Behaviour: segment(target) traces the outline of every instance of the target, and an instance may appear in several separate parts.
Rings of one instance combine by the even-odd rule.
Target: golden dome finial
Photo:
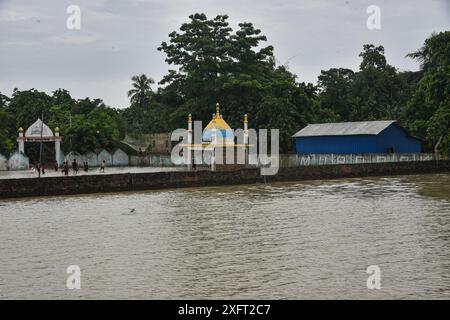
[[[244,123],[248,123],[248,116],[246,113],[244,116]]]
[[[21,127],[17,130],[21,133],[25,132],[23,131],[25,130]]]
[[[216,115],[218,119],[220,116],[220,107],[219,103],[216,103]]]
[[[56,127],[55,130],[55,132],[59,132],[60,131],[59,127]]]
[[[192,123],[192,116],[191,112],[188,116],[188,122],[191,123]]]

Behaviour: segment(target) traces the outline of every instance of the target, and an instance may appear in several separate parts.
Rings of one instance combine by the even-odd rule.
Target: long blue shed
[[[421,153],[421,140],[412,136],[394,120],[387,121],[372,121],[310,124],[296,133],[294,136],[296,140],[296,148],[297,154],[357,154],[380,153]]]

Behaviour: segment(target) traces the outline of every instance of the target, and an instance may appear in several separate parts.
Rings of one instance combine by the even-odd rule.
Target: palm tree
[[[425,42],[422,46],[422,47],[417,50],[406,55],[405,57],[415,60],[420,63],[420,69],[424,71],[429,65],[431,61],[430,60],[430,56],[431,56],[429,40],[430,39],[435,36],[436,36],[436,33],[432,33],[429,39],[425,40]]]
[[[407,54],[405,57],[415,60],[420,63],[420,69],[423,70],[424,70],[428,62],[428,55],[425,47],[423,47],[419,49],[418,50]]]
[[[148,93],[152,91],[151,84],[154,84],[154,80],[152,78],[148,77],[144,74],[140,75],[136,75],[132,77],[133,84],[132,82],[133,89],[129,90],[127,94],[132,104],[136,104],[142,107],[144,104]]]

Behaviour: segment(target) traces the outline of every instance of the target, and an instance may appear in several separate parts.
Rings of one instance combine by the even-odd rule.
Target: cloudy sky
[[[32,88],[49,92],[61,87],[68,89],[75,98],[101,98],[110,106],[123,107],[128,105],[126,93],[131,83],[130,79],[133,74],[144,73],[159,81],[168,69],[163,53],[155,50],[171,31],[176,30],[194,12],[205,12],[210,18],[218,14],[229,14],[232,27],[243,21],[253,22],[268,37],[268,44],[274,45],[277,61],[281,64],[287,64],[290,70],[298,75],[299,81],[316,82],[321,70],[333,67],[345,67],[357,70],[360,60],[358,56],[364,43],[383,44],[389,62],[401,70],[418,70],[418,64],[404,57],[407,53],[419,48],[431,33],[450,29],[450,0],[369,0],[213,0],[0,0],[0,92],[10,96],[14,87],[24,90]],[[381,11],[381,30],[369,30],[365,24],[369,16],[366,12],[368,5],[377,5]],[[69,15],[66,11],[69,5],[78,5],[81,10],[81,30],[70,30],[65,26]]]

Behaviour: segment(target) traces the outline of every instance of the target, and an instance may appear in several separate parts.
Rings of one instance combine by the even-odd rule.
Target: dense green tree
[[[230,125],[235,128],[242,127],[243,115],[249,114],[250,126],[254,128],[281,129],[281,146],[284,151],[293,150],[293,140],[291,136],[298,128],[297,119],[308,117],[302,113],[311,113],[311,101],[295,81],[295,76],[284,67],[276,67],[272,46],[262,46],[267,38],[250,23],[240,23],[235,33],[228,23],[228,16],[222,14],[210,20],[203,14],[194,14],[189,17],[190,21],[182,25],[179,32],[175,31],[169,34],[169,42],[163,42],[159,49],[167,54],[166,60],[169,64],[177,66],[179,70],[170,70],[161,82],[165,87],[161,93],[169,96],[177,105],[168,118],[172,125],[185,127],[187,113],[192,113],[195,118],[209,123],[216,102],[220,102],[222,109]],[[297,105],[296,102],[305,102],[305,105]]]
[[[4,108],[6,107],[9,100],[9,98],[8,97],[4,95],[0,92],[0,108]]]
[[[74,151],[82,153],[103,148],[114,149],[125,135],[127,124],[121,111],[105,106],[102,100],[85,98],[78,101],[72,98],[67,90],[61,89],[54,91],[52,96],[34,89],[23,91],[15,89],[10,100],[2,97],[2,101],[7,101],[0,108],[0,153],[11,153],[16,148],[17,128],[22,127],[26,130],[28,126],[35,122],[43,113],[46,124],[53,130],[58,126],[63,137],[62,147],[65,152]],[[35,145],[27,145],[27,154],[35,158],[38,151]]]
[[[351,108],[353,95],[354,79],[355,74],[352,70],[343,68],[333,68],[326,71],[322,71],[318,78],[318,87],[320,91],[320,104],[322,108],[327,109],[335,113],[342,120],[348,120],[352,112]]]
[[[80,99],[75,103],[71,105],[70,111],[72,115],[81,114],[87,114],[96,109],[96,108],[100,108],[105,106],[102,100],[101,99],[97,99],[83,98],[85,99]]]
[[[415,92],[406,108],[404,117],[410,129],[419,136],[427,140],[436,153],[450,154],[450,50],[450,31],[445,31],[438,34],[432,34],[425,42],[420,51],[423,55],[411,54],[409,56],[414,58],[419,57],[424,72]]]
[[[337,115],[340,121],[356,121],[390,119],[402,120],[403,109],[415,88],[420,77],[420,74],[409,72],[400,73],[392,66],[388,64],[384,54],[384,47],[368,44],[363,46],[363,50],[359,55],[362,59],[358,73],[344,68],[334,68],[322,72],[318,79],[319,96],[321,108]]]
[[[112,150],[116,148],[120,140],[124,137],[120,127],[119,127],[113,114],[109,108],[103,107],[99,107],[94,109],[87,114],[78,114],[73,117],[71,126],[65,130],[65,142],[63,148],[66,152],[73,150],[82,153],[89,151],[98,151],[105,148]]]
[[[355,73],[351,107],[350,120],[354,120],[358,121],[365,120],[390,119],[397,119],[401,112],[402,107],[406,101],[401,100],[402,84],[395,68],[387,63],[384,53],[384,46],[375,47],[374,45],[364,45],[363,50],[360,54],[362,61],[360,65],[360,71]]]
[[[0,154],[8,155],[14,150],[15,144],[14,135],[15,123],[13,114],[9,113],[4,107],[0,107]]]
[[[15,131],[17,132],[18,128],[22,126],[25,129],[30,125],[36,121],[36,119],[41,117],[43,113],[48,116],[50,108],[52,104],[52,97],[43,92],[38,91],[34,89],[24,91],[20,91],[14,88],[13,94],[7,107],[7,110],[12,114],[14,114],[16,125]]]
[[[14,121],[14,115],[7,111],[6,107],[9,100],[8,97],[0,93],[0,154],[7,155],[11,153],[14,147],[13,136],[13,132],[15,128]]]
[[[54,91],[53,92],[52,99],[52,103],[55,104],[60,105],[64,104],[65,105],[72,106],[75,104],[75,100],[71,97],[70,92],[64,89],[63,89],[60,88]]]
[[[184,120],[188,112],[192,112],[196,118],[205,121],[209,121],[216,102],[220,100],[225,112],[229,115],[231,124],[241,120],[246,107],[248,112],[256,110],[256,105],[251,103],[255,99],[261,100],[261,90],[264,85],[261,81],[267,79],[269,75],[262,74],[264,70],[273,69],[273,64],[269,63],[272,50],[271,46],[259,49],[260,42],[266,40],[265,36],[260,35],[260,30],[254,28],[251,23],[245,23],[239,24],[239,30],[234,34],[228,23],[228,16],[220,15],[210,20],[203,14],[195,14],[190,16],[190,22],[182,24],[179,32],[172,32],[169,36],[169,43],[163,42],[158,49],[165,52],[167,56],[166,60],[169,64],[178,66],[178,71],[172,70],[162,79],[161,84],[167,84],[166,92],[172,91],[182,98],[179,113],[174,117],[181,120],[181,114]],[[244,89],[246,94],[241,93]]]

